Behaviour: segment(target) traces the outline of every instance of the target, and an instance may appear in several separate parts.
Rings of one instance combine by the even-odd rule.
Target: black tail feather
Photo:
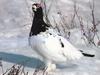
[[[94,57],[96,55],[84,53],[81,49],[80,52],[82,52],[83,55],[87,57]]]
[[[82,53],[84,56],[89,57],[93,57],[96,56],[92,54]]]

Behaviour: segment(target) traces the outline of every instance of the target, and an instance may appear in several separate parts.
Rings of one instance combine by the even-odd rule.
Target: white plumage
[[[57,34],[59,33],[57,32],[52,28],[45,23],[43,19],[43,13],[42,8],[40,4],[37,3],[32,5],[32,9],[34,12],[34,17],[30,33],[29,38],[30,36],[30,44],[33,50],[34,50],[43,58],[45,63],[48,68],[47,67],[47,71],[54,70],[56,67],[55,63],[63,62],[67,62],[69,60],[73,60],[80,59],[83,55],[86,56],[92,57],[95,55],[89,55],[91,54],[82,53],[84,52],[77,49],[69,42],[63,37]]]
[[[58,62],[67,62],[68,58],[69,60],[80,59],[78,58],[82,57],[82,53],[79,51],[73,46],[64,38],[63,37],[56,34],[55,32],[55,35],[53,31],[53,33],[49,32],[54,29],[50,29],[44,32],[41,32],[39,35],[33,36],[30,38],[31,45],[34,50],[36,50],[37,53],[40,53],[38,54],[45,58],[49,60],[49,61]],[[61,44],[61,42],[64,46],[63,48]]]

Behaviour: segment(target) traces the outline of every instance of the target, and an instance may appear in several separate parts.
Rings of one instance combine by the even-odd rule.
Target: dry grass
[[[4,67],[2,60],[2,58],[0,58],[0,72],[1,74],[0,75],[30,75],[28,71],[26,71],[25,66],[24,66],[26,62],[30,62],[30,60],[25,61],[21,62],[19,63],[21,64],[15,64],[9,68],[5,70]],[[46,71],[47,67],[44,66],[44,63],[43,65],[37,68],[36,67],[34,71],[33,69],[33,73],[30,74],[32,75],[41,75],[39,74],[43,75],[47,75]]]

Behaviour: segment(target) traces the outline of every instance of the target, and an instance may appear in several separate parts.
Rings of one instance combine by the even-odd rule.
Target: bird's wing
[[[64,55],[68,58],[66,59],[72,59],[73,60],[78,59],[83,56],[81,52],[76,48],[68,41],[66,40],[68,39],[66,39],[61,36],[59,36],[61,43],[62,41],[63,46],[63,50],[62,50]]]
[[[30,40],[31,46],[33,49],[34,50],[40,55],[45,58],[51,60],[57,61],[61,61],[61,62],[66,60],[65,56],[62,54],[62,49],[61,51],[62,48],[60,43],[58,39],[56,39],[58,38],[51,35],[47,34],[49,35],[45,34],[40,35],[34,36],[33,36],[30,38],[31,42]]]

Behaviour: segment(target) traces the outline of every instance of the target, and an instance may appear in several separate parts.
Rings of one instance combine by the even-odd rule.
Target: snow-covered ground
[[[23,62],[24,61],[26,62],[25,64],[26,71],[28,71],[30,75],[34,72],[34,67],[35,69],[36,65],[41,65],[39,64],[44,63],[37,58],[41,58],[29,47],[28,42],[28,36],[32,20],[31,15],[33,15],[29,12],[31,12],[31,4],[35,2],[37,2],[40,0],[0,0],[0,58],[2,58],[2,62],[4,67],[4,71],[9,68],[14,64]],[[73,63],[69,64],[70,63],[66,64],[58,65],[57,71],[53,74],[58,75],[100,75],[100,48],[99,48],[92,46],[86,46],[84,42],[84,41],[81,40],[81,34],[79,29],[74,29],[71,31],[73,35],[70,39],[70,42],[75,46],[80,49],[84,50],[86,52],[92,53],[96,55],[94,58],[87,58],[85,57],[81,59],[78,61],[74,61]],[[74,11],[72,9],[73,5],[73,1],[71,0],[56,0],[63,14],[67,16],[68,15]],[[89,20],[88,15],[89,17],[89,10],[90,12],[88,5],[88,1],[90,0],[77,0],[77,2],[80,8],[81,13],[83,16],[85,12],[86,19]],[[95,9],[96,19],[100,19],[100,12],[99,8],[100,6],[100,2],[99,0],[95,0]],[[51,15],[56,17],[57,20],[59,20],[58,16],[55,12],[55,7],[53,4],[51,8],[51,13],[48,13]],[[45,0],[47,1],[47,5],[51,3],[50,2],[53,0]],[[50,15],[51,22],[52,22],[52,18]],[[0,69],[0,75],[1,73],[1,67]],[[100,30],[99,27],[98,29]],[[27,62],[25,61],[29,61]]]

